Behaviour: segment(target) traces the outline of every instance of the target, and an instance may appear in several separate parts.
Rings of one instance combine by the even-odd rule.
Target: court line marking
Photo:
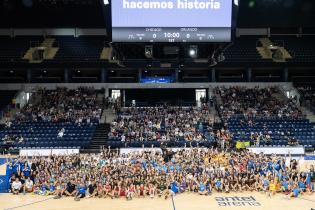
[[[174,196],[173,193],[171,197],[172,199],[173,210],[176,210],[174,200]]]
[[[310,202],[314,202],[315,204],[315,200],[307,199],[308,198],[297,197],[300,199],[305,200]]]
[[[25,204],[18,206],[7,208],[2,209],[4,210],[10,210],[24,207],[32,205],[43,202],[53,199],[55,197],[49,197],[51,198],[47,198],[43,200],[37,201],[31,203]]]

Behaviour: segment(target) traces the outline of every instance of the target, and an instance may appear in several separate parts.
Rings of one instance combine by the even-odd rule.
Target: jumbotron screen
[[[231,42],[232,14],[232,0],[111,0],[112,20],[112,41],[115,42]]]

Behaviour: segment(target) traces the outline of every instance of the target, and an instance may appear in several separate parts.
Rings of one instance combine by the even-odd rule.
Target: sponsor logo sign
[[[253,196],[246,197],[240,196],[229,196],[224,197],[215,197],[215,199],[218,205],[221,206],[230,206],[228,207],[235,206],[261,206],[261,203],[256,200]]]

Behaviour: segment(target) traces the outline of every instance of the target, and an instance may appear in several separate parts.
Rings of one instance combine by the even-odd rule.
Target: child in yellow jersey
[[[277,177],[276,176],[275,181],[274,185],[275,183],[275,188],[276,192],[281,192],[281,185],[279,181],[279,178]]]
[[[275,195],[277,190],[276,189],[276,184],[274,180],[271,180],[269,184],[269,197],[272,195],[270,194]]]

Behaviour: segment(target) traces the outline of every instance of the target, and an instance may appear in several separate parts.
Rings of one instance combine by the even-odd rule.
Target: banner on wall
[[[245,149],[245,148],[250,146],[250,141],[237,141],[236,145],[236,149]]]
[[[126,154],[140,152],[145,151],[143,150],[148,151],[161,152],[163,151],[159,148],[121,148],[120,151],[121,154]]]
[[[153,148],[149,147],[151,148],[121,148],[120,151],[121,154],[135,153],[138,152],[147,151],[162,152],[161,148]],[[168,150],[172,150],[174,152],[181,150],[189,150],[193,148],[187,147],[185,148],[167,148]],[[208,150],[205,148],[199,148],[202,150]]]
[[[59,155],[66,155],[79,154],[79,149],[21,149],[20,152],[20,156],[42,156]]]
[[[281,155],[290,155],[288,154],[295,155],[303,155],[305,154],[305,150],[303,146],[298,146],[300,147],[248,147],[247,150],[248,148],[251,152],[259,154],[260,153],[262,153],[268,155],[274,154]]]

